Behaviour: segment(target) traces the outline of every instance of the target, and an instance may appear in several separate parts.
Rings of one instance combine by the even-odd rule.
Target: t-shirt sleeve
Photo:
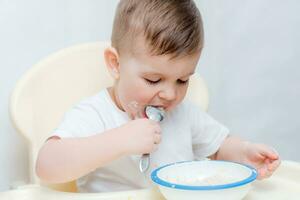
[[[86,101],[83,101],[73,107],[67,112],[65,114],[62,121],[50,136],[58,136],[62,138],[75,137],[84,137],[91,136],[104,131],[104,125],[103,121],[99,112],[93,105]]]
[[[195,105],[193,105],[190,107],[192,127],[191,133],[192,131],[192,141],[193,145],[194,159],[202,159],[206,157],[210,156],[217,152],[217,151],[224,140],[229,134],[229,129],[214,119],[205,112]]]

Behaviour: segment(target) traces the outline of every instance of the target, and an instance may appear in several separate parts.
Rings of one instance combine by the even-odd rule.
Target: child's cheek
[[[152,89],[147,86],[146,87],[141,84],[135,87],[135,90],[132,91],[134,96],[135,96],[136,101],[143,105],[149,104],[150,103],[152,98],[153,98],[153,94]]]
[[[150,85],[149,85],[142,80],[140,79],[133,79],[135,80],[131,80],[131,82],[127,84],[123,84],[122,90],[123,102],[123,103],[128,104],[133,101],[137,101],[140,106],[144,106],[152,103],[152,101],[155,95],[155,88],[157,88]]]

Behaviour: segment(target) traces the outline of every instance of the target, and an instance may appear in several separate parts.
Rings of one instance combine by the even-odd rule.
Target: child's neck
[[[113,85],[112,87],[108,87],[107,89],[110,96],[113,102],[120,110],[124,112],[124,110],[121,105],[118,101],[117,95],[115,91],[116,91]]]

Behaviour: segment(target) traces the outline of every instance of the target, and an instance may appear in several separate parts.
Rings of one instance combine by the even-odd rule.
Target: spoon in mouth
[[[146,106],[145,111],[145,113],[148,118],[149,119],[153,120],[157,122],[159,122],[163,120],[165,116],[165,111],[161,108],[156,107],[152,106]],[[139,168],[142,173],[146,172],[148,169],[150,165],[150,154],[143,154],[140,160],[139,164]]]

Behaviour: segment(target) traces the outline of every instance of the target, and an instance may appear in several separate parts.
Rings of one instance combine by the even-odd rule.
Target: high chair
[[[30,184],[18,188],[10,191],[0,192],[0,200],[45,199],[70,200],[135,200],[165,200],[155,188],[118,192],[82,194],[72,193],[77,191],[75,181],[69,183],[48,185],[41,182],[35,174],[35,163],[38,151],[53,130],[59,123],[62,118],[64,113],[73,105],[85,97],[96,94],[102,89],[111,85],[112,80],[106,70],[103,58],[103,52],[105,47],[109,46],[109,42],[98,42],[94,43],[82,44],[61,50],[53,54],[42,60],[32,67],[18,82],[12,94],[10,104],[10,113],[12,121],[17,131],[28,140],[30,158],[29,163]],[[254,182],[253,188],[244,200],[259,200],[270,199],[274,200],[289,199],[300,199],[300,163],[291,161],[283,161],[280,167],[268,180]],[[207,89],[203,80],[195,74],[191,80],[187,96],[204,110],[208,108],[208,94]]]
[[[30,157],[29,164],[30,183],[43,185],[61,191],[76,192],[76,186],[75,181],[62,184],[46,184],[41,182],[37,177],[35,173],[35,163],[37,156],[39,150],[50,134],[57,126],[65,113],[73,105],[83,98],[96,94],[102,89],[112,85],[113,81],[106,69],[104,59],[104,49],[111,44],[107,42],[97,42],[93,43],[81,44],[66,48],[61,50],[43,59],[31,68],[17,83],[11,97],[10,106],[10,113],[12,121],[17,131],[27,139],[29,147],[29,153]],[[190,81],[190,85],[187,96],[204,110],[208,108],[208,94],[206,86],[202,78],[195,74]]]

